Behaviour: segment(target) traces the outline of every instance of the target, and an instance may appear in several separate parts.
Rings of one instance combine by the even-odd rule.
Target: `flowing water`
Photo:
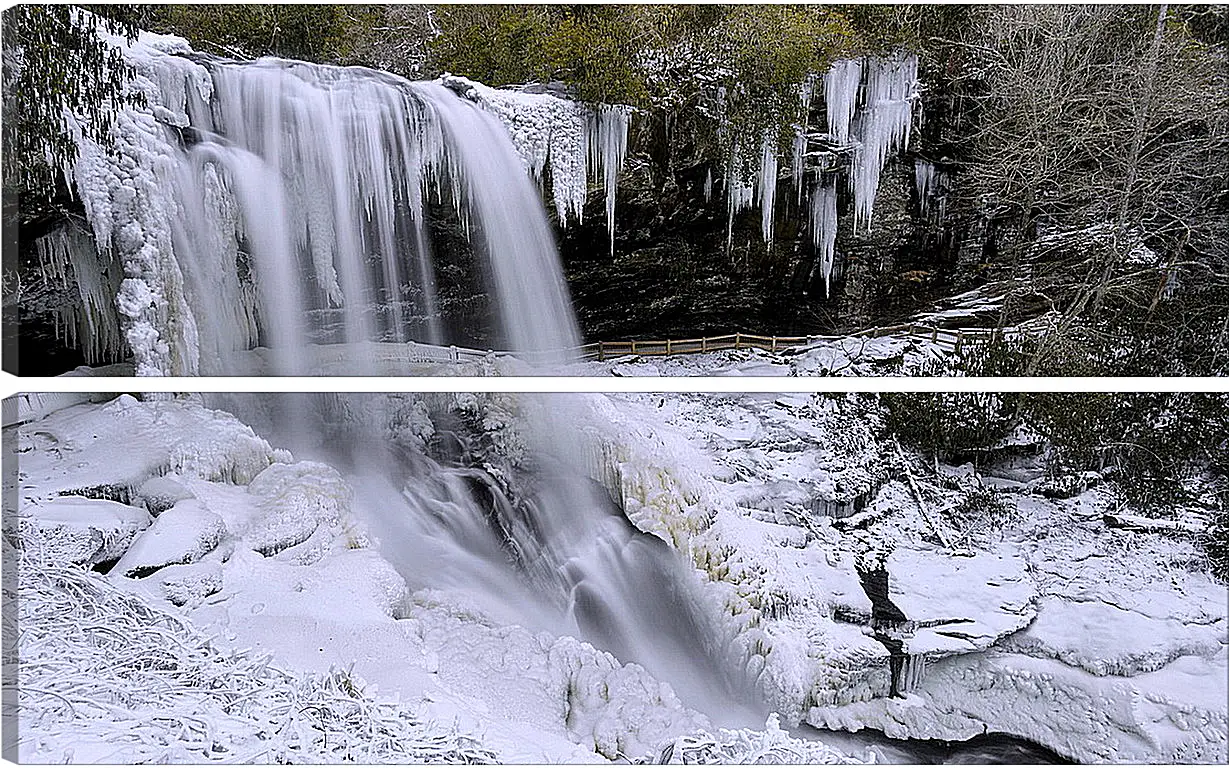
[[[436,280],[426,228],[427,198],[432,194],[455,205],[471,238],[485,258],[486,280],[497,301],[503,343],[512,351],[561,353],[579,342],[545,210],[501,121],[436,82],[410,82],[372,71],[268,60],[252,64],[219,64],[211,68],[215,92],[210,109],[189,110],[197,140],[186,152],[183,188],[205,192],[220,169],[234,194],[258,291],[258,316],[281,373],[307,373],[310,365],[301,355],[309,342],[448,342],[439,320]],[[208,322],[220,307],[204,300],[196,302],[198,326],[226,330],[216,347],[243,347],[243,336],[225,323]],[[185,239],[209,243],[204,216],[186,228]],[[205,273],[217,252],[207,248],[186,258]],[[216,281],[189,279],[189,287],[199,298],[216,289]],[[216,305],[241,306],[243,297],[218,295]]]
[[[306,374],[315,370],[318,345],[345,344],[347,373],[377,373],[376,357],[394,354],[407,340],[434,345],[460,344],[465,338],[442,322],[429,218],[431,210],[452,210],[474,256],[475,285],[484,285],[498,317],[489,318],[493,345],[547,364],[563,361],[580,340],[543,201],[505,124],[491,111],[437,82],[412,82],[373,70],[324,66],[274,59],[243,63],[176,55],[139,47],[128,53],[141,75],[134,82],[152,104],[120,113],[115,152],[107,153],[78,134],[80,159],[68,172],[82,197],[99,251],[123,263],[126,278],[116,301],[139,372],[183,375],[242,373]],[[617,170],[626,136],[626,115],[594,116],[595,154],[609,158],[608,174]],[[244,369],[241,352],[265,346],[266,370]]]
[[[699,575],[675,549],[633,527],[606,490],[566,461],[567,441],[551,418],[541,419],[527,436],[530,462],[519,468],[504,464],[480,446],[481,434],[437,411],[431,413],[435,431],[430,452],[389,438],[388,425],[405,420],[385,396],[283,395],[215,395],[211,404],[227,408],[277,444],[291,448],[298,457],[323,460],[345,472],[355,493],[354,509],[380,541],[381,554],[401,572],[411,590],[438,589],[500,622],[582,639],[628,663],[637,663],[675,690],[685,705],[703,712],[719,727],[761,728],[769,711],[742,670],[720,605],[707,593]],[[870,730],[853,734],[820,731],[804,725],[792,730],[796,737],[818,739],[857,755],[871,747],[881,761],[912,763],[1061,763],[1060,756],[1021,739],[995,733],[965,743],[891,739]]]

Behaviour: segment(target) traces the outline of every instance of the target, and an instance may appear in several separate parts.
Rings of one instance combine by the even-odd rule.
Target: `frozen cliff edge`
[[[851,419],[827,414],[805,396],[730,396],[590,395],[583,406],[596,448],[588,458],[592,476],[621,493],[629,520],[685,552],[723,595],[751,671],[766,696],[783,715],[835,730],[880,729],[892,737],[962,740],[990,731],[1019,735],[1079,761],[1222,762],[1227,758],[1226,589],[1203,574],[1172,566],[1187,554],[1162,536],[1138,536],[1128,548],[1099,520],[1096,491],[1062,502],[1021,494],[1015,500],[1025,522],[1011,525],[998,545],[969,557],[923,541],[927,526],[903,483],[888,480],[870,495],[863,512],[866,527],[837,531],[830,520],[806,513],[824,480],[857,485],[856,447],[872,441]],[[888,596],[920,625],[905,641],[905,651],[925,659],[925,671],[902,699],[887,697],[888,653],[881,644],[836,616],[872,613],[854,567],[879,562],[894,576]]]

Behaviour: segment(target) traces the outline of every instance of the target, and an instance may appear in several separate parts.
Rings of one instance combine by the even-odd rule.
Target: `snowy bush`
[[[454,727],[421,720],[405,705],[376,701],[348,671],[335,669],[326,674],[294,675],[244,652],[223,652],[181,619],[87,571],[46,560],[34,529],[25,528],[5,538],[5,558],[16,558],[21,580],[5,580],[5,603],[17,606],[17,702],[21,715],[17,749],[22,761],[110,763],[152,762],[327,763],[437,762],[472,763],[493,761],[494,754]]]
[[[856,759],[819,741],[795,739],[781,728],[777,715],[773,714],[768,718],[764,731],[720,729],[715,735],[703,732],[680,738],[668,745],[655,760],[655,764],[710,764],[733,765],[798,764],[857,764],[874,763],[873,756],[868,752],[868,760]]]

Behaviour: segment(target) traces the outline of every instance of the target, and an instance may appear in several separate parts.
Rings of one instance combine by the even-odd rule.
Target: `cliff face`
[[[764,243],[758,208],[735,215],[731,228],[721,170],[693,157],[688,165],[671,167],[659,160],[668,151],[661,133],[645,128],[635,132],[629,168],[620,181],[613,255],[601,212],[602,197],[596,190],[589,197],[584,225],[572,225],[560,231],[560,250],[582,330],[589,339],[676,338],[742,331],[783,335],[834,332],[899,321],[932,305],[938,298],[972,289],[992,275],[986,266],[997,251],[1011,247],[1020,234],[994,221],[989,211],[949,211],[944,198],[953,182],[944,170],[939,190],[924,196],[919,190],[917,165],[932,167],[920,148],[926,146],[926,136],[916,138],[910,151],[889,161],[881,176],[870,231],[854,230],[853,199],[843,179],[837,183],[837,230],[833,275],[826,295],[805,201],[801,202],[786,167],[777,182],[773,243]],[[927,107],[926,121],[941,120],[941,109]],[[705,200],[705,183],[712,173],[712,199]]]

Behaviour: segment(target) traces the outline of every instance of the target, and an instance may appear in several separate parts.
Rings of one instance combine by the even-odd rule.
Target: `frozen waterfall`
[[[881,173],[890,154],[908,145],[912,121],[913,104],[917,79],[917,56],[903,54],[887,58],[872,57],[867,60],[861,112],[858,125],[854,164],[849,177],[854,195],[855,227],[868,232]]]
[[[579,337],[549,222],[529,171],[541,180],[547,162],[560,221],[581,215],[591,169],[605,183],[607,224],[613,230],[616,181],[626,152],[630,110],[620,107],[591,108],[549,95],[499,91],[451,77],[440,82],[412,82],[374,70],[329,67],[274,59],[240,63],[199,56],[178,38],[144,34],[124,51],[135,72],[128,89],[143,94],[148,107],[121,110],[112,129],[116,151],[110,153],[86,138],[70,115],[67,122],[80,154],[66,174],[82,199],[101,260],[123,265],[122,283],[106,302],[118,308],[119,324],[142,376],[234,373],[236,352],[267,346],[270,373],[309,374],[317,345],[345,343],[349,370],[372,371],[375,358],[394,354],[384,345],[408,342],[455,343],[441,323],[428,216],[431,206],[452,206],[476,254],[497,311],[496,342],[542,363],[562,361]],[[84,324],[86,347],[114,347],[116,330],[94,317]],[[90,308],[98,303],[100,286],[78,280]]]

